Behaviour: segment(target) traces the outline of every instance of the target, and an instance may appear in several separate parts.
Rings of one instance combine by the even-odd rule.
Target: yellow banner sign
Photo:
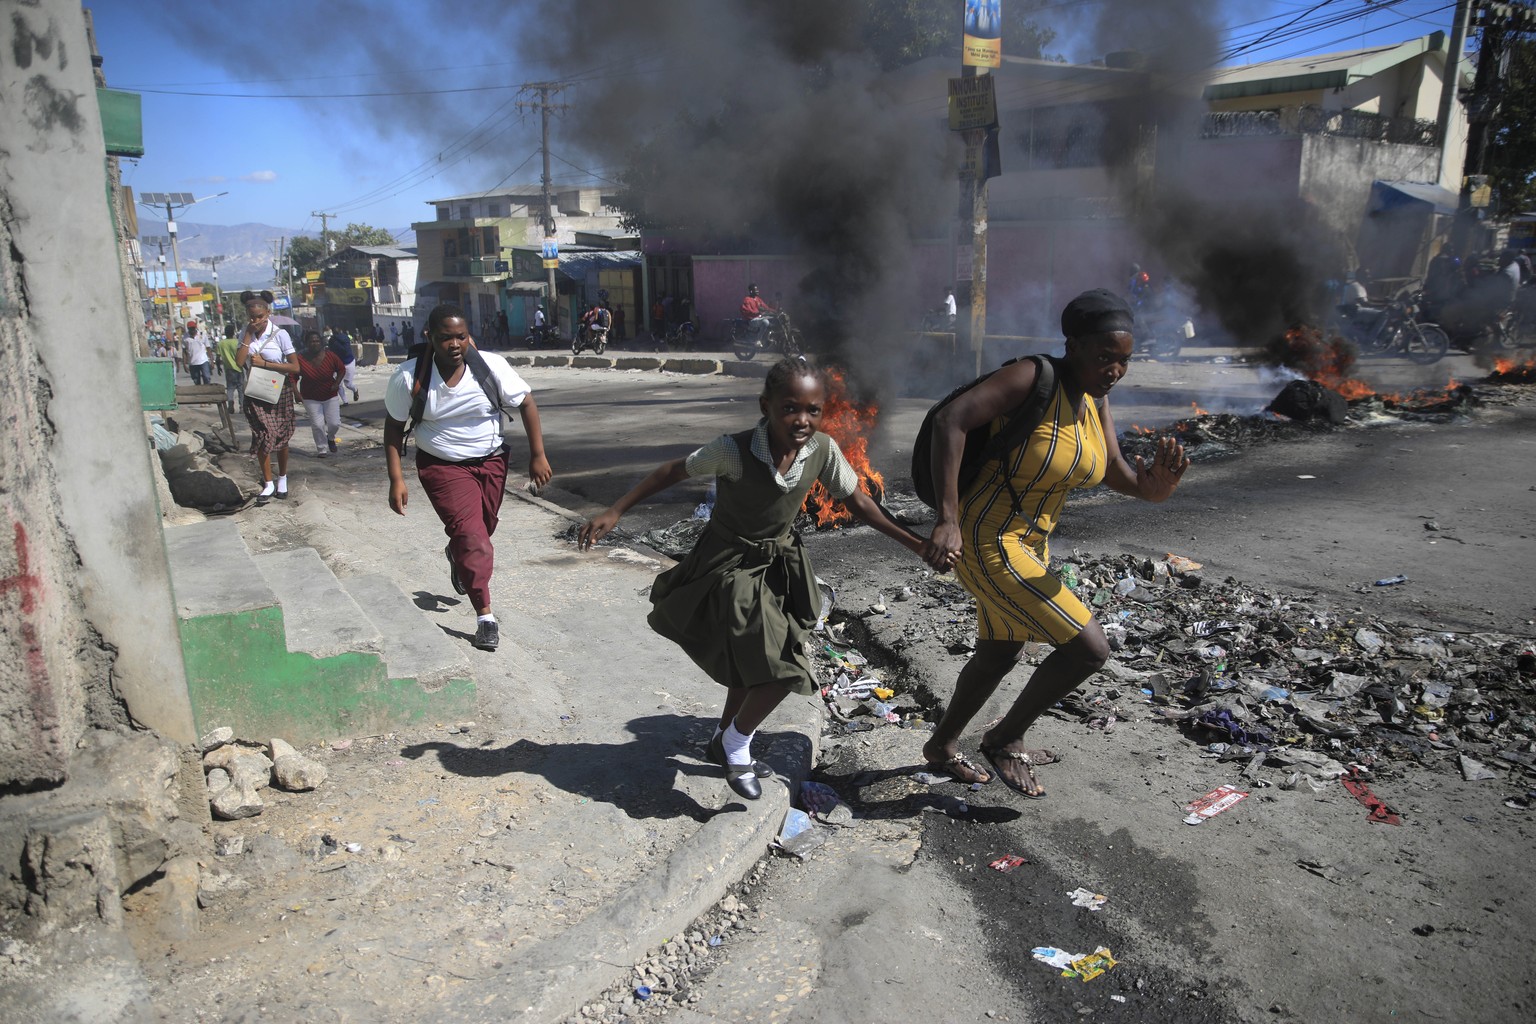
[[[989,127],[997,122],[997,111],[993,75],[978,75],[974,77],[953,78],[948,80],[948,122],[950,130],[963,131]]]
[[[542,265],[544,269],[557,269],[559,263],[558,259],[542,259]]]
[[[321,278],[321,271],[315,270],[305,271],[305,278],[306,282],[318,282]]]
[[[337,288],[327,288],[324,293],[328,303],[334,305],[367,305],[369,300],[369,294],[366,290]]]
[[[356,289],[370,289],[374,286],[371,277],[359,277],[354,278],[353,287]]]

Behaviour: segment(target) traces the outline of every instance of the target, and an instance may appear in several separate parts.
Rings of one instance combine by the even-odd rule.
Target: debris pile
[[[1110,734],[1118,722],[1150,717],[1176,725],[1208,758],[1245,762],[1240,773],[1252,785],[1270,784],[1257,774],[1261,766],[1281,769],[1277,781],[1285,788],[1370,773],[1377,777],[1411,763],[1459,772],[1468,778],[1536,778],[1536,654],[1529,641],[1497,633],[1430,632],[1342,612],[1228,579],[1219,582],[1201,575],[1199,563],[1174,555],[1152,560],[1128,555],[1091,558],[1075,555],[1054,567],[1102,623],[1114,655],[1103,671],[1057,706],[1056,715]],[[912,584],[921,614],[909,615],[893,648],[933,639],[959,656],[974,648],[975,602],[951,579],[929,575]],[[883,701],[858,686],[868,673],[858,652],[835,650],[825,695],[835,715],[876,723]],[[1025,655],[1037,662],[1050,648],[1036,644]],[[849,713],[849,701],[862,702],[863,710]]]
[[[211,810],[216,818],[230,821],[260,815],[266,805],[259,791],[274,785],[283,790],[297,792],[313,790],[324,782],[327,772],[323,765],[299,752],[284,740],[275,737],[263,745],[235,739],[232,728],[220,727],[206,734],[200,741]]]

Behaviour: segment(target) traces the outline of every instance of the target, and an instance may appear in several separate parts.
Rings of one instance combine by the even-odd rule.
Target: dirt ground
[[[1282,789],[1275,768],[1245,779],[1148,707],[1131,706],[1112,732],[1087,729],[1071,716],[1043,719],[1040,744],[1063,751],[1064,763],[1041,769],[1049,798],[1026,802],[996,783],[978,791],[916,782],[925,717],[947,697],[964,653],[907,640],[911,625],[939,613],[916,602],[891,604],[888,619],[862,610],[924,577],[921,565],[865,529],[812,537],[817,570],[837,589],[848,638],[872,659],[918,717],[861,733],[829,721],[818,777],[853,807],[855,826],[837,832],[806,862],[771,857],[646,971],[599,995],[578,1019],[1056,1021],[1077,1017],[1138,1021],[1525,1020],[1536,998],[1529,971],[1536,903],[1523,879],[1535,832],[1528,811],[1504,805],[1534,785],[1522,772],[1466,783],[1449,752],[1380,772],[1371,785],[1403,821],[1379,825],[1342,787]],[[219,926],[164,955],[146,931],[140,952],[171,1020],[453,1020],[470,1014],[454,1003],[457,980],[492,975],[520,944],[553,932],[603,889],[602,870],[561,841],[571,795],[526,776],[474,772],[475,759],[515,757],[524,723],[486,719],[459,733],[455,722],[319,753],[334,775],[323,793],[284,795],[262,817],[213,829],[246,836],[248,865],[209,900]],[[1536,399],[1520,393],[1465,425],[1384,427],[1252,450],[1193,471],[1183,491],[1164,509],[1094,495],[1070,508],[1057,551],[1190,555],[1223,574],[1330,608],[1448,630],[1497,629],[1531,638],[1530,535],[1536,524],[1536,480],[1530,472]],[[666,456],[679,415],[696,436],[739,425],[754,384],[587,377],[555,383],[544,417],[567,396],[594,407],[605,394],[625,418],[589,428],[634,436],[578,470],[586,510]],[[1119,964],[1090,983],[1062,977],[1029,955],[1039,945],[1087,953],[1103,944]],[[1197,828],[1183,824],[1182,805],[1221,784],[1241,782],[1251,797]],[[511,862],[497,850],[510,827],[548,829],[548,855]],[[1098,912],[1071,906],[1065,894],[1080,885],[1109,898]],[[644,1001],[632,989],[666,966],[672,985]],[[459,748],[468,770],[454,775],[440,769],[442,749]],[[1401,571],[1428,583],[1387,589],[1369,582]],[[976,724],[995,716],[1022,681],[1022,668]],[[1009,852],[1028,861],[1006,875],[985,865]],[[697,498],[689,493],[652,512],[656,523]],[[362,475],[334,496],[374,497]],[[154,907],[130,899],[130,916],[150,921]]]

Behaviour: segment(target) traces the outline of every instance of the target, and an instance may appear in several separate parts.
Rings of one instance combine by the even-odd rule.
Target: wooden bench
[[[230,438],[231,447],[238,449],[238,441],[235,434],[232,412],[226,388],[223,384],[194,385],[179,385],[175,386],[175,398],[178,406],[214,405],[218,407],[220,419]]]

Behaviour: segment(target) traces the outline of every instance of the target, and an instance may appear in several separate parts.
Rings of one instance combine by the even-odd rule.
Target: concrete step
[[[185,619],[211,615],[234,614],[278,605],[278,598],[264,576],[257,568],[233,518],[220,518],[164,529],[164,535],[179,617]]]
[[[408,596],[383,574],[372,574],[346,578],[340,585],[356,602],[382,635],[382,651],[390,679],[413,679],[428,691],[436,690],[456,679],[467,679],[470,675],[470,663],[461,643],[456,643],[421,613]]]
[[[250,556],[282,606],[287,646],[290,652],[308,654],[316,658],[329,658],[348,653],[368,653],[383,656],[383,641],[381,633],[312,548],[299,548]]]

